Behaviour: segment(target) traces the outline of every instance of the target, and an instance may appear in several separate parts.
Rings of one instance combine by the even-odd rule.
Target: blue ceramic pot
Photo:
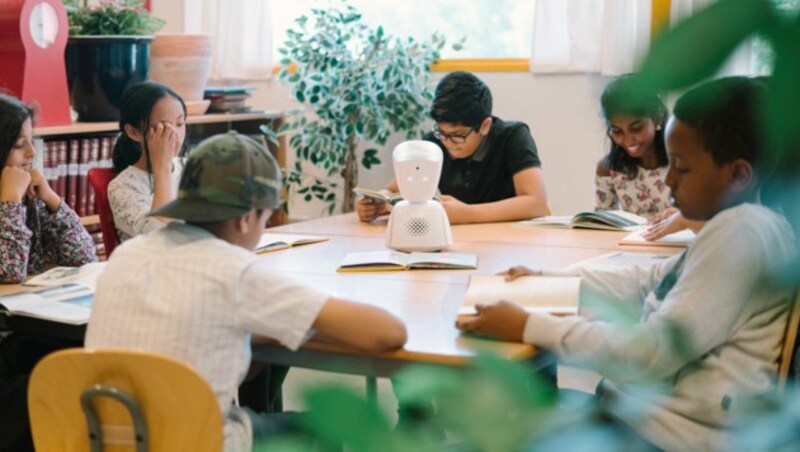
[[[119,109],[123,92],[130,85],[147,79],[149,66],[149,49],[153,36],[80,36],[69,38],[65,53],[67,76],[72,108],[78,113],[78,121],[84,122],[107,121],[119,121]]]

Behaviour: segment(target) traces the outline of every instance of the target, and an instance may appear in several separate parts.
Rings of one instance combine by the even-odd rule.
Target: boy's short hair
[[[180,181],[177,199],[149,213],[149,215],[181,219],[194,224],[214,223],[238,217],[253,209],[275,209],[280,205],[281,175],[278,163],[264,145],[249,137],[233,132],[217,135],[204,140],[190,154],[185,165]]]
[[[754,166],[760,163],[761,152],[764,145],[761,112],[761,107],[765,93],[764,86],[760,81],[746,77],[727,77],[705,83],[687,92],[679,98],[674,107],[673,114],[677,119],[698,130],[703,141],[703,145],[718,165],[731,162],[739,158],[743,158]]]
[[[492,115],[492,95],[487,85],[471,73],[460,71],[455,71],[442,78],[436,88],[431,113],[432,119],[438,123],[447,123],[458,124],[478,128],[485,118]]]

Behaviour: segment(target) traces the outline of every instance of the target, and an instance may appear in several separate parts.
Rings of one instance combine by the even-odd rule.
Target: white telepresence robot
[[[395,175],[403,200],[394,205],[389,218],[386,240],[386,246],[399,251],[436,251],[444,249],[452,245],[452,237],[450,225],[446,212],[441,203],[433,199],[437,189],[442,167],[443,157],[442,150],[436,144],[426,141],[416,140],[403,142],[396,146],[393,152],[393,164]]]

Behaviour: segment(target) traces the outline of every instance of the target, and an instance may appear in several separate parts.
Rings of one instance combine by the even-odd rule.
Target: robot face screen
[[[443,157],[441,149],[434,143],[423,141],[409,141],[399,144],[395,149],[393,155],[395,175],[402,197],[409,202],[425,202],[433,198],[437,188],[441,171]]]

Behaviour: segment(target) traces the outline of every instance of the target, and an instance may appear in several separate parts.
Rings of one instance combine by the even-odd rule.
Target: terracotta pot
[[[150,79],[169,86],[174,90],[187,102],[199,101],[203,99],[203,94],[210,71],[212,50],[212,43],[210,37],[206,35],[193,35],[181,34],[169,35],[157,35],[150,46]]]

